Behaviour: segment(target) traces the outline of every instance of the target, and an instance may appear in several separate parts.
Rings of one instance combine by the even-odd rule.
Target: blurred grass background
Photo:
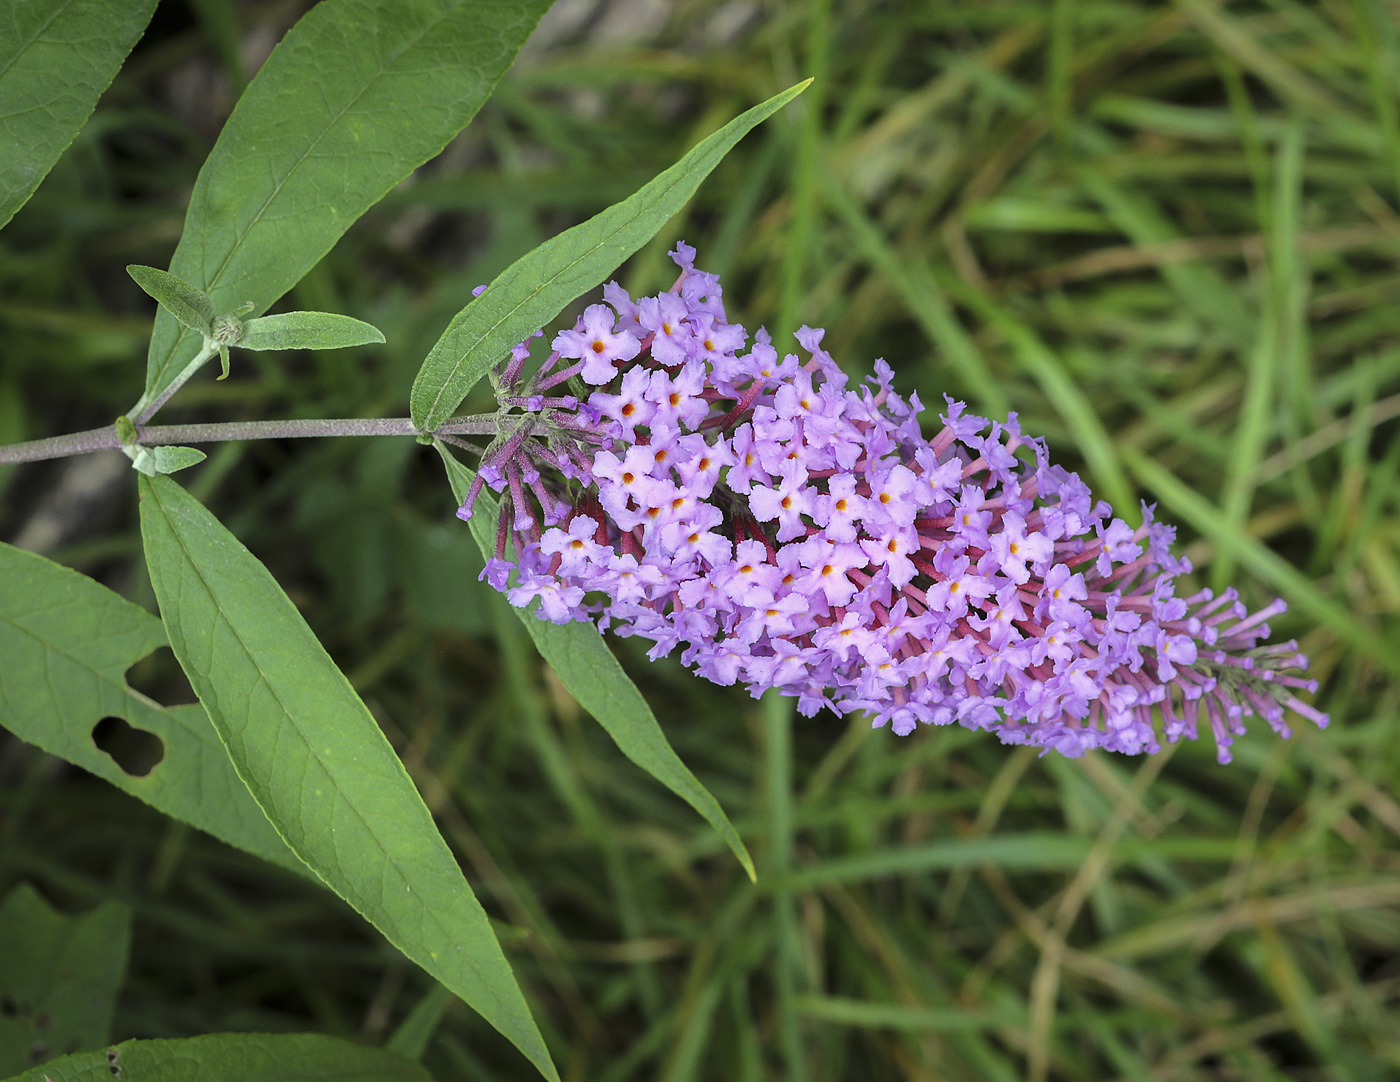
[[[226,445],[182,478],[272,567],[395,741],[501,932],[566,1080],[1378,1080],[1400,1078],[1400,633],[1400,217],[1400,6],[1392,0],[1045,0],[946,5],[840,0],[561,0],[473,127],[364,219],[283,304],[349,312],[384,329],[388,347],[321,355],[238,354],[230,381],[197,380],[161,414],[165,421],[405,414],[412,373],[469,290],[545,238],[627,194],[741,109],[810,74],[817,83],[723,162],[688,210],[618,275],[635,292],[662,289],[674,276],[664,251],[682,237],[724,278],[731,316],[784,333],[804,322],[827,327],[826,347],[855,375],[883,355],[927,404],[948,393],[995,417],[1011,411],[1128,518],[1145,499],[1179,527],[1199,585],[1236,584],[1251,605],[1288,598],[1274,638],[1299,637],[1334,725],[1282,742],[1256,730],[1223,768],[1208,745],[1184,746],[1152,759],[1038,757],[957,729],[896,738],[854,719],[792,719],[785,702],[757,703],[615,644],[680,752],[740,826],[762,871],[755,887],[695,815],[628,762],[544,669],[508,609],[474,580],[478,564],[435,461],[410,440]],[[0,744],[0,892],[25,879],[71,910],[117,895],[136,907],[136,944],[116,1037],[310,1029],[380,1043],[431,993],[427,981],[330,896],[169,821],[94,780],[9,739]],[[0,241],[0,442],[104,425],[139,394],[151,306],[122,268],[169,261],[193,179],[234,99],[304,2],[167,1],[91,123]],[[139,556],[132,475],[118,455],[0,471],[0,536],[46,552],[152,605]],[[528,1078],[525,1062],[468,1011],[449,1006],[424,1059],[441,1080]],[[163,702],[189,697],[165,650],[130,674]]]

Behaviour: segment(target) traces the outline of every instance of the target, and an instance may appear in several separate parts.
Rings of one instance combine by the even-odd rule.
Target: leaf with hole
[[[515,609],[539,651],[574,698],[604,727],[627,757],[692,806],[713,827],[735,855],[751,879],[756,879],[753,862],[742,840],[714,796],[695,777],[672,748],[649,705],[608,648],[597,628],[583,621],[557,625]],[[481,491],[469,525],[485,559],[494,555],[499,506],[489,492]],[[464,500],[474,474],[437,442],[455,497]]]
[[[543,1041],[486,916],[402,764],[364,704],[266,568],[198,501],[167,477],[140,477],[142,534],[153,585],[172,648],[210,716],[238,772],[291,849],[398,948],[448,987],[519,1048],[549,1079],[558,1077]]]
[[[688,201],[703,180],[746,133],[803,91],[811,82],[810,78],[754,107],[706,138],[675,164],[625,200],[545,242],[511,265],[453,319],[425,360],[410,391],[410,411],[420,431],[431,432],[451,416],[480,377],[512,347],[552,320],[565,306],[600,283],[653,236]]]
[[[166,1040],[129,1040],[104,1050],[63,1056],[11,1078],[7,1082],[149,1082],[386,1082],[433,1082],[424,1067],[396,1052],[368,1047],[338,1038],[316,1034],[225,1033]]]
[[[549,4],[549,0],[486,3],[481,0],[322,0],[287,33],[244,92],[196,180],[181,238],[169,271],[207,291],[221,313],[251,298],[260,313],[293,286],[370,206],[441,149],[473,118]],[[148,356],[145,398],[153,401],[184,367],[200,343],[163,312],[157,316]]]
[[[159,619],[92,580],[39,555],[0,544],[0,701],[0,724],[23,740],[95,774],[159,810],[285,868],[307,875],[307,869],[285,846],[237,776],[203,709],[197,705],[164,708],[126,686],[125,673],[133,664],[167,642]],[[93,742],[93,729],[110,716],[155,736],[165,747],[160,763],[145,776],[132,776]]]
[[[108,1041],[119,991],[125,978],[130,947],[132,911],[128,905],[110,900],[79,916],[65,916],[51,907],[31,886],[22,884],[12,889],[0,905],[0,1048],[0,1074],[7,1076],[66,1052],[99,1048]]]
[[[0,227],[7,223],[32,194],[86,122],[101,95],[113,79],[152,16],[156,0],[90,0],[80,3],[51,0],[5,0],[0,47],[0,172]]]

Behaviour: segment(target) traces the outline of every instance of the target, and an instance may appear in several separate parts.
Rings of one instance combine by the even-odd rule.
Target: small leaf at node
[[[211,334],[214,317],[213,302],[206,293],[168,272],[142,265],[128,265],[128,272],[138,285],[185,326],[207,337]]]
[[[370,324],[341,314],[296,311],[255,318],[245,324],[243,337],[236,344],[241,348],[256,350],[330,349],[385,342],[383,334]]]
[[[206,453],[195,448],[176,446],[158,446],[151,449],[156,474],[170,474],[201,462],[207,457]]]

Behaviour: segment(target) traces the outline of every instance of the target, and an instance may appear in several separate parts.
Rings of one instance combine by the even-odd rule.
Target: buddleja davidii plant
[[[398,758],[364,705],[269,572],[209,511],[167,475],[203,457],[186,442],[313,435],[413,435],[438,445],[454,431],[498,435],[502,417],[451,419],[468,391],[509,349],[603,279],[657,232],[738,139],[804,89],[798,85],[742,115],[630,198],[519,260],[460,313],[427,358],[412,391],[412,418],[158,426],[148,423],[179,388],[217,355],[226,374],[230,348],[328,348],[383,340],[369,324],[331,313],[261,314],[323,256],[353,221],[471,120],[543,11],[548,0],[495,4],[474,0],[323,0],[288,33],[245,92],[200,173],[170,270],[133,266],[132,277],[159,302],[142,397],[110,427],[0,449],[0,464],[120,447],[139,471],[142,534],[160,621],[95,582],[37,555],[0,545],[0,722],[20,737],[95,773],[167,813],[327,886],[516,1045],[548,1079],[558,1074],[489,923]],[[12,13],[13,40],[0,40],[0,114],[28,118],[0,176],[0,223],[13,216],[82,124],[148,20],[154,3],[104,0],[51,13],[44,2],[17,0]],[[530,618],[525,624],[564,682],[633,759],[688,802],[715,827],[752,877],[752,861],[720,806],[675,755],[648,707],[589,624],[555,627]],[[163,709],[126,687],[125,670],[167,640],[199,696],[200,705]],[[166,758],[146,777],[129,776],[91,743],[91,726],[104,716],[117,716],[162,738]],[[107,1067],[125,1057],[198,1059],[212,1077],[223,1077],[237,1058],[223,1041],[108,1048]],[[421,1054],[422,1032],[446,1001],[436,994],[390,1047]],[[363,1069],[387,1077],[422,1078],[421,1067],[376,1055]],[[86,1070],[105,1053],[90,1052],[29,1071]],[[236,1052],[278,1057],[259,1037],[235,1037]],[[454,489],[471,482],[464,468],[448,460]]]

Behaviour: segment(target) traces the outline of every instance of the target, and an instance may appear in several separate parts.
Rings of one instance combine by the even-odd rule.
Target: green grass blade
[[[597,285],[646,242],[686,203],[707,175],[746,133],[806,89],[808,79],[754,107],[702,141],[681,159],[627,199],[542,244],[510,266],[456,316],[427,356],[414,382],[410,398],[411,416],[422,431],[431,431],[451,416],[474,384],[507,350],[549,322],[569,303]]]
[[[1115,513],[1133,525],[1140,521],[1140,513],[1131,484],[1123,469],[1113,442],[1088,397],[1078,388],[1061,361],[1032,328],[974,286],[945,277],[943,283],[957,299],[999,331],[1013,349],[1018,363],[1030,373],[1073,434],[1088,464],[1101,493],[1113,507]]]
[[[25,203],[90,116],[102,92],[110,84],[151,17],[156,0],[9,0],[0,22],[0,227],[7,223]]]
[[[145,1082],[313,1082],[432,1082],[426,1070],[410,1059],[399,1054],[317,1034],[226,1033],[171,1040],[131,1040],[102,1051],[66,1055],[20,1074],[6,1082],[108,1082],[123,1078]]]
[[[1024,1023],[1024,1019],[1010,1016],[1010,1012],[997,1012],[956,1008],[929,1008],[883,1003],[875,1003],[842,997],[809,995],[797,998],[797,1008],[805,1017],[828,1024],[922,1032],[944,1032],[991,1029],[999,1025]]]
[[[516,610],[539,651],[580,705],[597,719],[627,757],[692,806],[715,829],[741,863],[751,880],[756,879],[753,862],[742,840],[713,795],[692,774],[672,748],[649,705],[607,647],[600,633],[591,624],[580,622],[557,625]],[[469,525],[485,557],[494,555],[498,507],[488,491],[480,493]],[[464,499],[474,474],[438,444],[455,497]]]
[[[1003,869],[1067,870],[1077,868],[1088,852],[1090,842],[1083,838],[1044,832],[932,842],[925,845],[888,849],[812,863],[792,872],[784,880],[765,885],[772,890],[806,890],[839,883],[853,883],[899,875],[919,875],[987,864]]]
[[[0,1074],[10,1074],[30,1066],[42,1049],[96,1049],[108,1042],[119,991],[125,978],[130,947],[132,911],[130,907],[113,899],[80,916],[67,917],[51,908],[34,889],[24,883],[10,892],[0,906],[0,1001],[8,1008],[0,1014]]]
[[[436,1031],[453,999],[452,995],[441,983],[435,983],[413,1008],[385,1044],[385,1048],[414,1060],[421,1060]]]
[[[165,709],[127,687],[123,675],[130,666],[167,641],[159,620],[95,581],[33,553],[0,544],[0,722],[16,736],[94,774],[161,811],[284,868],[307,874],[305,866],[283,843],[236,774],[202,707],[195,705]],[[104,717],[117,717],[160,738],[165,756],[146,776],[130,775],[92,741],[93,727]]]
[[[315,6],[282,40],[244,93],[200,172],[170,272],[207,291],[221,312],[251,300],[261,313],[314,266],[356,219],[413,170],[433,156],[475,115],[548,5],[548,0],[488,5],[473,0],[328,0]],[[146,396],[153,400],[181,369],[197,343],[165,313],[158,315],[148,357]]]
[[[205,706],[240,775],[290,848],[391,942],[460,997],[517,1046],[550,1079],[558,1078],[545,1045],[486,917],[403,766],[373,717],[265,567],[200,503],[169,478],[141,478],[141,526],[151,578],[173,650]]]
[[[974,395],[977,408],[995,417],[1003,417],[1009,410],[1008,398],[968,333],[960,324],[948,301],[946,293],[922,260],[904,260],[860,206],[829,172],[822,175],[825,201],[850,230],[857,247],[874,268],[886,277],[905,304],[911,317],[917,321],[929,342],[939,351],[938,364],[946,363],[956,370],[964,385]]]

